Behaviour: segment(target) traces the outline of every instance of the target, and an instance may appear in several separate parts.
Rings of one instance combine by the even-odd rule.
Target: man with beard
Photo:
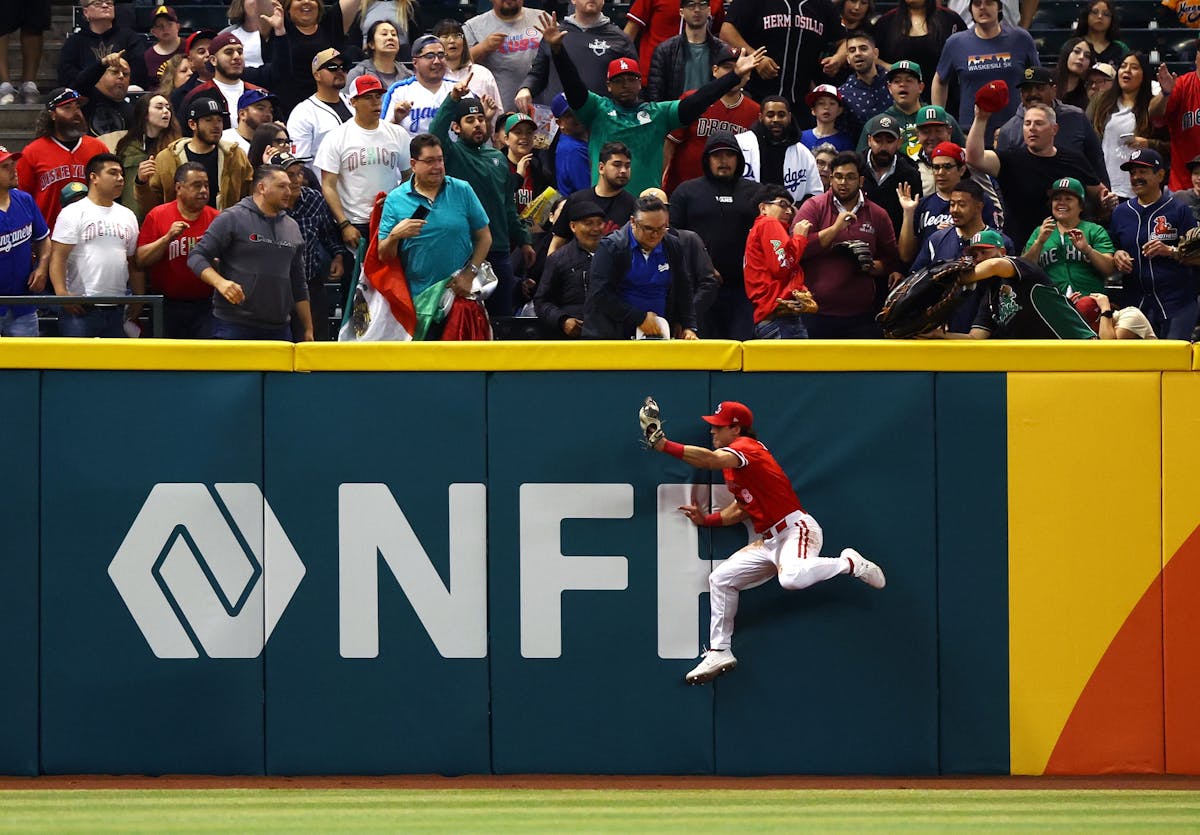
[[[847,62],[854,74],[839,87],[839,93],[844,101],[847,126],[852,136],[858,137],[868,120],[892,106],[893,100],[886,79],[878,68],[879,54],[874,38],[870,33],[861,30],[849,33],[846,39]]]
[[[927,241],[937,233],[959,225],[954,209],[956,192],[967,171],[964,150],[952,142],[943,142],[932,151],[933,191],[922,198],[906,185],[901,185],[899,196],[903,219],[898,235],[899,252],[903,262],[912,262]],[[993,228],[997,227],[991,203],[982,190],[983,197],[980,209],[980,224]],[[965,235],[967,239],[979,229],[971,228]],[[954,254],[946,257],[958,258],[958,249]]]
[[[582,335],[583,315],[592,259],[602,237],[605,224],[604,212],[596,203],[581,199],[572,206],[564,206],[562,212],[570,211],[569,222],[572,239],[548,256],[534,299],[534,308],[537,316],[551,331],[569,338],[578,338]]]
[[[95,137],[87,136],[87,124],[83,114],[81,96],[72,88],[58,88],[51,92],[45,111],[39,117],[35,130],[36,138],[27,145],[17,163],[18,180],[34,199],[48,226],[52,229],[60,210],[62,188],[71,182],[86,183],[85,166],[95,155],[108,152],[106,146]]]
[[[544,14],[539,19],[539,29],[550,46],[569,104],[579,118],[590,130],[589,148],[593,165],[598,164],[598,150],[608,141],[623,141],[629,146],[639,166],[632,172],[630,190],[639,193],[646,188],[657,187],[661,184],[664,139],[669,132],[697,120],[707,108],[738,85],[743,84],[763,56],[762,52],[739,55],[732,73],[705,84],[692,95],[680,101],[643,103],[640,99],[642,87],[640,67],[631,59],[615,59],[607,68],[609,97],[603,97],[587,90],[562,46],[563,34],[554,15]]]
[[[92,135],[98,136],[128,129],[133,109],[127,98],[130,82],[130,65],[121,52],[108,54],[100,61],[83,70],[72,87],[80,91],[86,103],[83,107],[83,113]]]
[[[743,154],[733,134],[719,131],[710,137],[705,148],[703,160],[704,175],[681,184],[672,197],[670,208],[671,226],[696,232],[707,245],[722,285],[708,315],[713,331],[705,337],[742,340],[752,339],[754,335],[753,307],[746,294],[743,278],[743,264],[746,238],[758,215],[758,185],[742,176],[745,165]]]
[[[1111,239],[1117,248],[1113,258],[1116,268],[1134,280],[1129,297],[1146,316],[1159,338],[1189,340],[1197,318],[1197,297],[1194,269],[1180,259],[1177,246],[1180,238],[1197,223],[1190,209],[1163,188],[1167,173],[1162,157],[1152,149],[1136,149],[1121,168],[1129,172],[1134,198],[1118,205],[1113,211],[1110,226]]]
[[[600,95],[606,90],[606,68],[613,59],[622,58],[637,59],[637,52],[628,36],[603,13],[604,0],[576,0],[574,14],[565,18],[562,25],[565,32],[570,35],[564,42],[564,47],[588,89]],[[540,103],[549,104],[562,89],[561,83],[554,72],[549,46],[543,43],[539,47],[530,70],[514,98],[517,112],[528,113],[535,99]]]
[[[897,189],[903,184],[915,195],[919,196],[921,192],[921,177],[915,163],[900,151],[900,129],[893,117],[882,114],[873,118],[864,129],[868,137],[869,149],[866,156],[866,176],[863,182],[863,191],[866,197],[884,209],[891,222],[893,233],[900,229],[903,216]]]
[[[415,75],[393,83],[388,89],[383,99],[383,119],[401,125],[413,136],[430,131],[430,126],[439,107],[444,101],[455,84],[446,78],[447,68],[445,46],[437,36],[428,35],[418,38],[413,45],[413,64]]]
[[[237,144],[224,141],[221,137],[226,125],[224,111],[220,103],[211,98],[201,97],[191,103],[187,117],[193,133],[191,137],[181,137],[154,156],[155,172],[145,185],[137,184],[137,194],[142,207],[147,209],[176,199],[174,187],[176,169],[185,162],[199,162],[207,171],[210,193],[208,203],[219,211],[233,206],[249,193],[253,170],[246,155]]]
[[[329,48],[317,53],[311,63],[312,75],[316,83],[316,92],[300,102],[292,109],[287,122],[288,134],[292,139],[295,157],[312,160],[327,133],[352,118],[352,113],[342,98],[341,93],[345,86],[347,65],[339,50]]]
[[[575,204],[584,202],[593,203],[602,209],[604,222],[601,235],[607,235],[623,226],[633,214],[636,198],[626,188],[631,176],[631,155],[628,147],[620,142],[610,142],[601,148],[598,180],[594,187],[577,191],[569,196],[553,229],[554,236],[549,247],[550,254],[567,243],[572,237],[572,231],[567,221]]]
[[[523,0],[491,0],[492,9],[467,20],[463,28],[472,61],[484,66],[494,74],[501,96],[500,105],[505,111],[513,107],[516,94],[528,75],[541,42],[536,26],[539,15],[538,9],[525,9]]]
[[[491,131],[480,100],[469,96],[470,76],[453,87],[435,116],[429,132],[443,144],[446,175],[465,181],[474,191],[488,218],[491,243],[487,258],[497,276],[498,285],[486,302],[489,313],[495,317],[513,315],[517,282],[512,262],[511,249],[519,247],[527,263],[531,263],[533,251],[529,232],[518,216],[509,166],[503,154],[490,144]],[[458,136],[458,142],[449,141],[451,130]]]
[[[804,324],[811,339],[845,338],[853,339],[878,338],[883,334],[876,321],[878,289],[898,263],[895,237],[886,212],[862,194],[863,162],[855,152],[842,152],[834,159],[830,176],[831,190],[807,201],[797,210],[796,221],[807,220],[812,228],[802,260],[807,285],[820,307],[819,313],[804,314]],[[871,259],[869,267],[839,243],[861,241],[868,249]]]
[[[653,51],[647,79],[647,97],[649,101],[661,101],[679,99],[684,91],[699,88],[710,78],[710,69],[726,45],[715,37],[710,30],[711,11],[709,0],[683,0],[679,12],[682,22],[682,31],[658,44]]]
[[[243,44],[235,35],[227,31],[217,35],[209,44],[209,61],[213,69],[212,79],[200,84],[185,96],[183,109],[185,113],[188,105],[198,97],[205,96],[224,101],[227,114],[238,114],[242,94],[252,90],[265,90],[275,85],[274,66],[286,67],[291,58],[286,46],[287,38],[281,39],[271,63],[258,67],[246,67]]]
[[[737,135],[736,139],[745,160],[745,178],[757,183],[783,185],[797,204],[812,195],[824,191],[814,154],[800,141],[800,132],[794,124],[788,102],[781,96],[769,96],[761,102],[758,123],[750,130]]]
[[[624,32],[637,45],[638,54],[633,56],[647,72],[643,77],[643,83],[650,84],[649,70],[653,63],[653,57],[658,47],[689,27],[701,15],[705,27],[714,34],[718,33],[724,20],[726,4],[719,0],[635,0],[627,11]],[[682,86],[679,92],[666,98],[675,99],[685,89],[694,89],[699,84]],[[698,78],[701,85],[707,77],[707,63]],[[702,12],[694,7],[688,11],[686,6],[703,1]],[[688,39],[691,44],[699,44],[700,40]]]
[[[248,155],[253,136],[258,127],[274,120],[274,103],[278,100],[274,95],[260,88],[246,90],[238,100],[237,109],[237,124],[223,133],[222,139],[236,143]]]

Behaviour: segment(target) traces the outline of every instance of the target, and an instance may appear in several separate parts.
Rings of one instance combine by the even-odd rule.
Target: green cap
[[[536,123],[530,116],[519,113],[514,113],[508,117],[504,125],[504,132],[510,132],[519,123],[526,122],[536,127]]]
[[[967,248],[983,247],[1006,248],[1005,241],[998,231],[991,229],[985,229],[973,235]]]
[[[951,125],[951,120],[946,111],[943,107],[935,105],[921,106],[914,124],[918,127],[935,124]]]
[[[885,76],[886,80],[891,80],[894,75],[900,72],[907,72],[916,77],[919,81],[923,81],[923,77],[920,65],[914,61],[908,60],[901,60],[891,64]]]
[[[1085,199],[1085,191],[1084,187],[1080,181],[1074,178],[1068,177],[1064,177],[1053,182],[1048,192],[1051,195],[1060,192],[1068,192],[1074,194],[1082,201]]]
[[[61,207],[65,207],[82,198],[88,194],[88,186],[80,182],[70,182],[61,189],[60,196]]]

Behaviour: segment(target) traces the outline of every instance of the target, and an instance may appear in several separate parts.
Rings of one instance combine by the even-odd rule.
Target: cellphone
[[[425,205],[419,205],[411,216],[411,219],[420,220],[425,220],[430,213],[430,209]]]

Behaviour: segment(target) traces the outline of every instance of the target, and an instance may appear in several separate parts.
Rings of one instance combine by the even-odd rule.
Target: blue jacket
[[[1133,259],[1132,288],[1142,294],[1135,305],[1148,315],[1153,312],[1163,317],[1170,317],[1195,301],[1197,293],[1194,269],[1165,256],[1146,258],[1141,253],[1143,246],[1153,240],[1160,240],[1171,246],[1177,245],[1182,235],[1198,224],[1191,210],[1165,190],[1159,200],[1149,206],[1142,207],[1136,198],[1120,204],[1113,210],[1110,226],[1110,234],[1116,249],[1126,251]]]
[[[592,261],[592,270],[585,303],[583,339],[631,339],[646,316],[646,311],[638,309],[623,298],[622,285],[632,263],[629,223],[603,238]],[[697,330],[691,278],[686,268],[683,247],[678,238],[668,234],[661,239],[670,272],[670,278],[665,301],[666,318],[672,327]]]

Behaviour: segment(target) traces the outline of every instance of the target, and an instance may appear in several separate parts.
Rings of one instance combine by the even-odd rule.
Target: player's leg
[[[799,590],[839,575],[848,573],[875,588],[883,588],[886,582],[882,569],[850,547],[842,550],[840,557],[821,557],[820,552],[823,542],[823,531],[812,516],[804,513],[798,523],[779,535],[779,582],[784,589]]]
[[[763,545],[761,540],[757,540],[731,556],[710,574],[710,648],[702,657],[698,665],[684,677],[688,684],[703,684],[736,667],[737,661],[730,648],[740,591],[764,583],[776,573],[776,567],[769,551]]]

